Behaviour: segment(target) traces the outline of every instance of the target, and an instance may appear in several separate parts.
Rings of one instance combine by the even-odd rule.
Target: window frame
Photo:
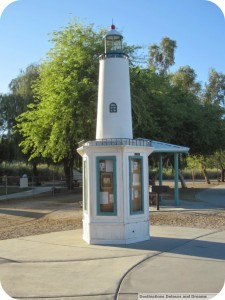
[[[96,159],[96,188],[97,186],[96,193],[97,194],[96,196],[97,202],[96,200],[97,210],[97,215],[100,216],[117,216],[117,178],[116,171],[117,173],[116,164],[116,156],[97,156]],[[101,180],[101,176],[100,172],[101,172],[99,168],[99,164],[101,160],[112,160],[113,166],[112,178],[113,182],[113,199],[114,203],[113,210],[114,211],[106,212],[101,211],[100,202],[100,196]]]
[[[133,156],[129,156],[129,190],[130,208],[130,215],[133,215],[144,214],[145,209],[144,208],[144,177],[143,162],[143,158],[144,157],[135,155]],[[135,211],[137,210],[133,210],[133,206],[132,202],[133,198],[133,194],[132,190],[133,186],[133,178],[132,165],[133,167],[132,161],[137,159],[140,160],[141,171],[140,172],[141,178],[140,183],[141,181],[141,210]]]
[[[109,105],[109,112],[112,113],[117,113],[118,109],[117,108],[117,104],[115,102],[111,102]]]

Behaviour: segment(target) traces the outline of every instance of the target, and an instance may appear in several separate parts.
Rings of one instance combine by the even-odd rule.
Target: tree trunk
[[[69,190],[73,189],[73,166],[74,164],[72,159],[64,159],[63,162],[64,169],[64,173],[66,178],[66,183]]]
[[[181,183],[181,187],[183,188],[187,188],[187,186],[185,182],[185,180],[183,176],[183,175],[179,169],[179,178]]]
[[[159,176],[159,171],[157,171],[152,177],[150,180],[150,185],[154,186],[157,184],[155,182]]]
[[[203,163],[202,165],[202,171],[204,176],[207,183],[207,184],[211,184],[210,180],[209,179],[208,174],[206,170],[206,167]]]
[[[192,174],[192,176],[193,186],[195,182],[195,170],[193,168],[191,172]]]
[[[33,161],[32,164],[32,168],[34,179],[35,185],[37,186],[41,186],[41,181],[39,177],[39,172],[37,168],[38,163],[35,161]]]
[[[221,182],[224,182],[225,180],[225,168],[222,168],[221,171]]]

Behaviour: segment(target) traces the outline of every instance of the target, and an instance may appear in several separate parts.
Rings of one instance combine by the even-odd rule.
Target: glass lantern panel
[[[109,38],[111,39],[106,39],[106,52],[108,53],[112,52],[116,52],[121,53],[122,51],[122,39],[118,39],[118,37],[114,36],[116,37]]]

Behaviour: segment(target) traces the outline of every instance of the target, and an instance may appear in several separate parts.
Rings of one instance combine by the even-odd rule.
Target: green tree
[[[188,155],[186,158],[187,167],[191,169],[192,175],[192,179],[194,183],[195,180],[195,174],[197,169],[198,171],[201,167],[201,157],[197,155]]]
[[[223,183],[225,180],[225,150],[219,150],[214,153],[207,158],[207,165],[212,168],[216,168],[220,169],[221,177],[220,175],[220,179]]]
[[[13,152],[9,148],[9,153],[14,154],[14,159],[17,159],[22,156],[20,150],[19,152],[18,144],[20,141],[20,136],[14,132],[14,127],[16,123],[16,119],[19,115],[27,110],[27,105],[35,100],[34,99],[32,89],[33,82],[37,79],[38,75],[38,66],[32,64],[27,67],[25,71],[21,71],[19,75],[9,83],[10,94],[5,94],[0,95],[0,130],[2,138],[0,143],[3,143],[4,149],[6,149],[6,145],[10,145],[11,148],[13,148]],[[11,155],[9,159],[12,159]],[[5,140],[8,139],[8,142]]]
[[[180,80],[173,82],[173,75],[157,74],[150,70],[134,68],[131,73],[132,102],[134,137],[143,137],[151,139],[190,147],[191,154],[206,156],[212,154],[216,151],[225,147],[225,122],[223,117],[224,113],[224,108],[210,104],[205,104],[201,102],[199,87],[196,83],[194,73],[190,72],[192,76],[187,76],[193,78],[190,81]],[[205,167],[202,165],[203,172],[205,172]],[[183,75],[183,71],[178,73]]]
[[[34,90],[36,101],[34,104],[29,105],[29,110],[18,117],[18,123],[17,128],[24,138],[20,145],[25,153],[29,153],[31,159],[38,157],[51,158],[53,162],[63,162],[65,173],[69,183],[72,169],[74,165],[75,158],[77,157],[76,150],[78,146],[78,142],[84,139],[93,139],[95,132],[96,104],[98,80],[98,57],[103,51],[103,44],[102,40],[103,34],[102,30],[95,32],[92,25],[84,25],[74,20],[71,24],[61,31],[54,32],[52,37],[53,47],[49,52],[47,57],[40,66],[40,75],[34,86]]]
[[[182,66],[184,67],[180,67],[175,73],[171,74],[171,80],[173,84],[181,88],[185,91],[188,91],[193,93],[197,96],[201,89],[201,86],[199,82],[196,82],[197,75],[196,74],[194,70],[189,66]]]
[[[35,82],[39,75],[39,66],[35,64],[30,64],[25,70],[25,71],[21,70],[19,75],[9,83],[10,94],[16,96],[23,98],[23,102],[19,104],[21,112],[25,112],[27,108],[26,108],[29,103],[33,103],[34,101],[34,95],[32,87],[34,82]]]
[[[209,77],[208,82],[205,87],[204,95],[203,100],[205,103],[210,104],[224,105],[225,103],[225,74],[217,72],[215,69],[211,69],[209,73]]]
[[[14,141],[12,139],[5,135],[4,135],[0,137],[0,163],[4,162],[2,161],[7,161],[11,162],[14,158],[15,157],[14,150]]]
[[[32,85],[38,77],[38,66],[32,64],[27,67],[25,71],[21,71],[19,75],[9,83],[10,94],[0,94],[0,105],[1,119],[0,124],[2,132],[7,131],[7,134],[12,135],[13,128],[16,123],[16,117],[27,110],[27,105],[34,102],[34,97],[32,89]]]
[[[170,37],[165,37],[161,39],[160,45],[154,44],[149,47],[149,68],[154,70],[160,74],[166,74],[168,71],[170,66],[174,65],[175,61],[175,50],[177,46],[176,41],[169,38]]]
[[[132,101],[133,123],[134,137],[142,137],[169,142],[172,134],[175,114],[174,113],[174,105],[173,98],[171,98],[171,87],[168,76],[156,74],[154,71],[147,69],[136,68],[131,71],[131,89]]]
[[[1,120],[0,129],[2,134],[6,134],[10,136],[11,136],[13,131],[13,127],[16,123],[16,117],[21,114],[24,111],[21,109],[23,105],[23,98],[17,95],[8,94],[6,95],[0,95],[0,104]]]

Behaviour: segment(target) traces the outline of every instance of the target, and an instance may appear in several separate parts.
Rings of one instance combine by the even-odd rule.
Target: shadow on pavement
[[[163,253],[165,252],[167,253],[183,255],[188,256],[194,256],[202,258],[225,260],[225,243],[218,242],[193,239],[168,238],[168,237],[153,237],[148,241],[142,242],[134,244],[118,246],[118,247],[130,249],[142,250],[151,251],[155,251]]]
[[[0,209],[0,214],[17,216],[31,218],[36,218],[34,219],[42,217],[46,215],[46,213],[42,213],[27,211],[21,210],[17,210],[9,209],[11,210],[5,209]]]

